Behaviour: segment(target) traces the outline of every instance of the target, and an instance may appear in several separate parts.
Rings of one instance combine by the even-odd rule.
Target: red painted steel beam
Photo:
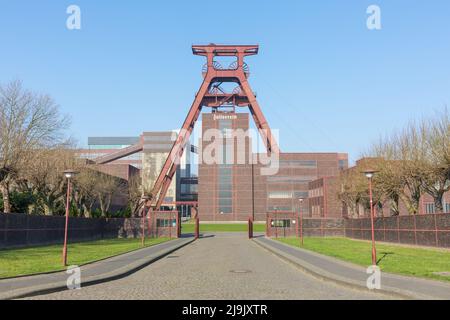
[[[244,57],[257,54],[259,50],[259,46],[255,45],[219,45],[211,44],[207,45],[196,45],[192,46],[193,54],[207,57],[207,71],[205,75],[204,80],[198,92],[183,124],[180,132],[167,158],[151,192],[151,198],[152,204],[156,209],[160,208],[175,174],[177,166],[194,127],[200,115],[203,106],[219,107],[224,104],[237,103],[241,106],[247,104],[266,147],[268,153],[279,153],[280,151],[277,143],[256,99],[256,97],[251,89],[247,79],[247,75],[244,70]],[[240,85],[242,89],[241,93],[227,96],[224,94],[221,98],[220,94],[214,97],[208,92],[212,85],[217,82],[234,82]],[[237,69],[215,69],[214,64],[214,56],[235,56],[237,59]]]
[[[102,156],[93,160],[96,164],[105,164],[110,163],[114,161],[131,155],[139,152],[143,151],[143,145],[142,141],[137,144],[126,148],[121,149],[116,152]]]

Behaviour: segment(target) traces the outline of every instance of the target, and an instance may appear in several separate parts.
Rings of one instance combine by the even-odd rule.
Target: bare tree
[[[339,193],[338,198],[343,202],[347,209],[349,216],[356,217],[359,215],[358,210],[359,205],[363,197],[363,195],[366,190],[367,183],[363,180],[362,175],[355,170],[346,170],[341,173],[340,177],[341,189]]]
[[[32,192],[38,208],[42,208],[45,215],[53,215],[59,208],[63,208],[66,182],[63,171],[69,168],[75,168],[76,164],[76,158],[73,150],[66,147],[66,144],[49,149],[33,149],[27,154],[26,161],[23,162],[24,167],[20,169],[19,177],[22,184],[25,182],[28,189]]]
[[[423,126],[421,127],[426,128],[425,135],[426,146],[428,151],[424,170],[426,174],[424,185],[425,191],[433,197],[436,210],[437,213],[443,213],[443,197],[446,192],[450,190],[450,117],[448,111],[446,110],[441,114],[437,114],[436,118],[430,121],[429,126]]]
[[[74,186],[74,199],[80,209],[80,213],[85,217],[88,218],[92,217],[92,211],[94,206],[97,201],[97,194],[96,190],[99,182],[97,181],[98,173],[90,168],[85,164],[77,168],[79,172],[75,178]]]
[[[24,163],[32,150],[36,150],[59,144],[62,140],[63,136],[63,129],[68,125],[68,119],[60,115],[59,108],[50,96],[37,94],[23,88],[21,82],[15,81],[4,86],[0,86],[0,191],[3,196],[5,214],[11,212],[10,196],[10,187],[14,180],[18,177],[20,168],[24,168]]]
[[[130,178],[128,182],[128,203],[131,211],[131,215],[134,217],[138,216],[142,207],[142,202],[143,188],[142,184],[141,177],[140,175],[135,175]]]
[[[450,190],[450,120],[446,110],[443,114],[431,119],[426,119],[419,122],[410,122],[405,129],[387,138],[381,139],[379,143],[374,145],[370,153],[382,159],[379,163],[380,172],[377,176],[377,184],[385,195],[393,200],[393,208],[394,214],[398,214],[398,202],[399,198],[405,205],[410,214],[417,214],[420,210],[420,201],[425,192],[433,197],[437,212],[443,212],[443,195]]]
[[[100,208],[103,217],[106,217],[109,211],[112,202],[113,196],[120,194],[126,194],[125,185],[123,180],[114,176],[110,175],[100,172],[96,172],[96,182],[95,191]]]

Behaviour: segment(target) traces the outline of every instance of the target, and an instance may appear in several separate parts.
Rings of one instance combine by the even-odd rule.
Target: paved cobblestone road
[[[214,234],[201,239],[125,278],[119,280],[83,288],[79,290],[61,292],[32,298],[33,299],[181,299],[241,299],[245,300],[268,299],[373,299],[385,299],[385,296],[350,289],[319,280],[306,274],[256,245],[242,234]],[[240,271],[250,271],[245,273]]]

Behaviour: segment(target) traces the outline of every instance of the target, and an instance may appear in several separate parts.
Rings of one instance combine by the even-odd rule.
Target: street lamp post
[[[276,237],[278,240],[278,224],[277,226],[278,221],[278,217],[277,212],[278,214],[278,209],[277,207],[273,208],[275,209],[275,218],[274,222],[275,220],[274,224]]]
[[[299,199],[299,224],[300,232],[301,246],[305,245],[304,244],[303,233],[303,219],[302,206],[304,199],[300,198],[302,199]]]
[[[64,267],[65,266],[67,266],[67,251],[68,233],[69,213],[71,186],[71,180],[74,176],[77,173],[73,170],[67,170],[63,172],[65,173],[64,174],[67,179],[67,191],[66,200],[65,221],[64,241],[62,257]]]
[[[146,209],[147,202],[151,198],[147,196],[142,196],[141,199],[143,201],[142,218],[141,225],[142,223],[142,230],[141,239],[142,247],[146,246],[145,245],[145,225]]]
[[[375,266],[377,265],[376,244],[375,243],[374,222],[374,212],[373,199],[372,184],[373,176],[375,175],[376,171],[372,170],[368,170],[364,171],[364,173],[367,178],[369,182],[369,187],[370,207],[371,224],[372,244],[372,265]]]

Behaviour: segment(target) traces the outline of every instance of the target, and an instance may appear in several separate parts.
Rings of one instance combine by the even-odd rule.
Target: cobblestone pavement
[[[269,299],[287,299],[291,300],[304,299],[386,299],[383,295],[346,288],[328,282],[324,282],[302,272],[298,269],[261,248],[246,238],[244,234],[223,234],[208,235],[137,272],[125,278],[72,291],[68,291],[39,296],[32,299],[138,299],[239,299],[246,300]]]

